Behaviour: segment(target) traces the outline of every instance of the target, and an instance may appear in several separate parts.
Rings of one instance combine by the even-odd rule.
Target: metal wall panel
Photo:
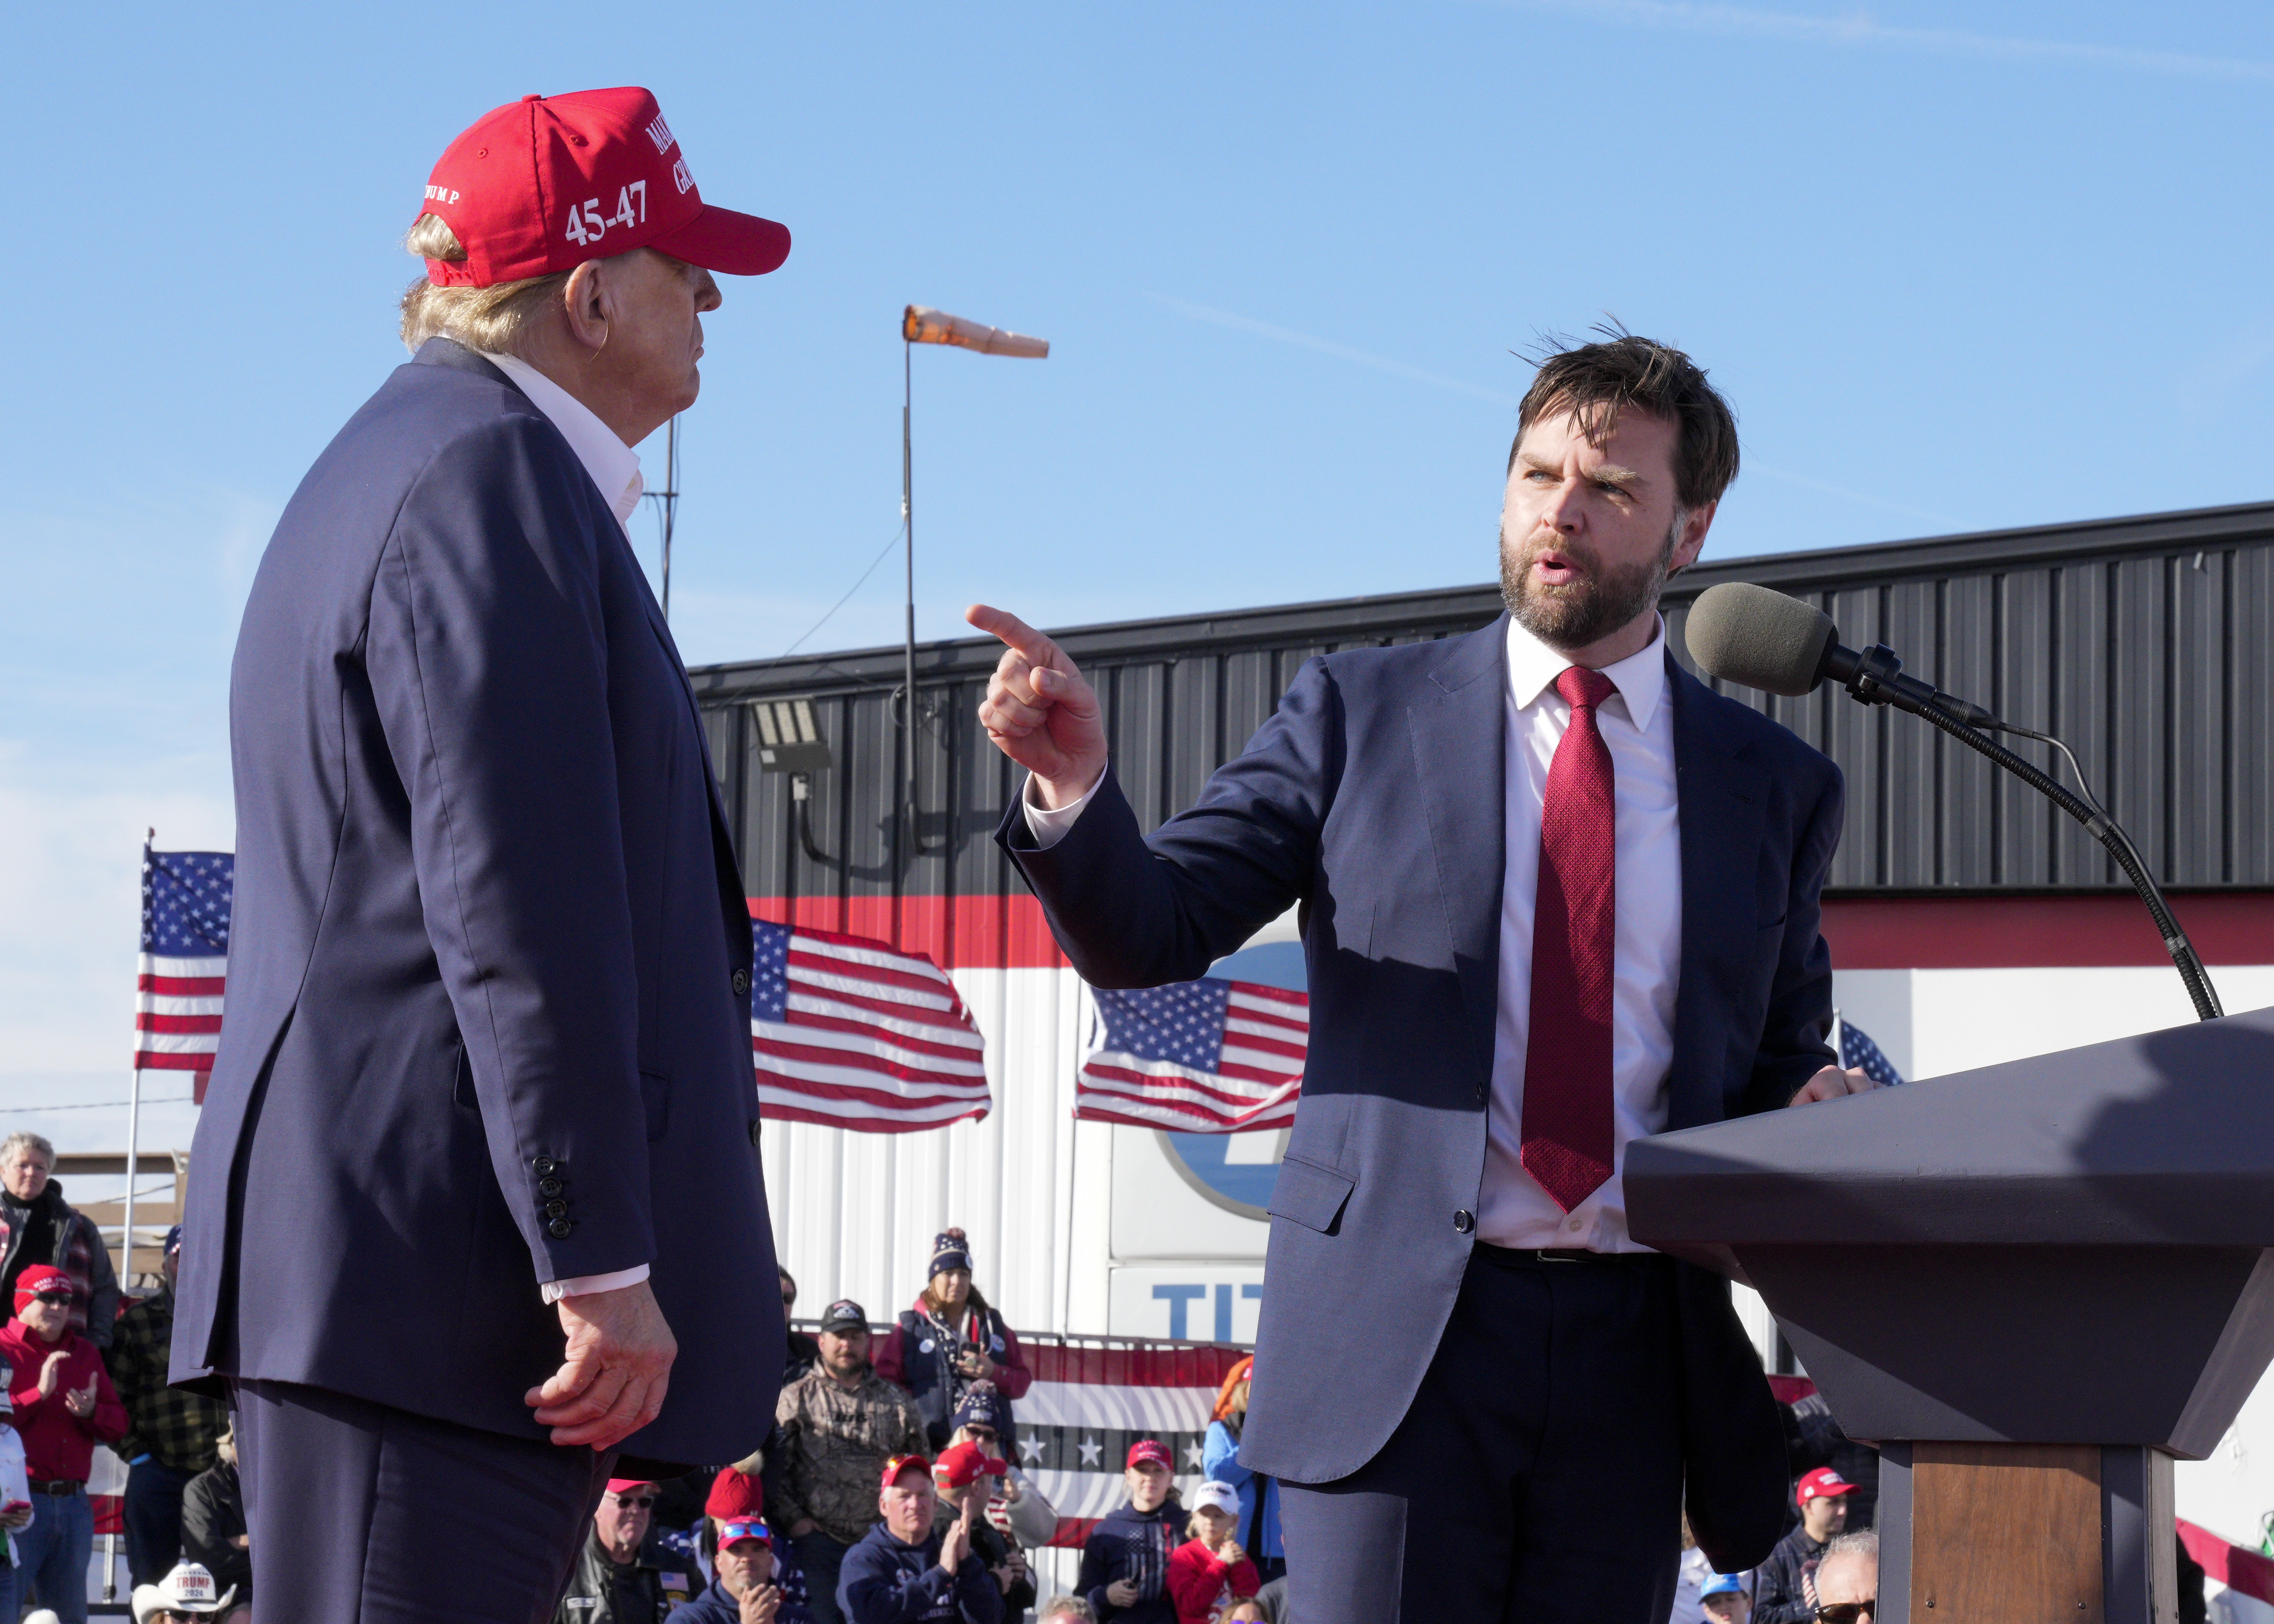
[[[1677,642],[1688,600],[1718,580],[1752,579],[1810,599],[1834,615],[1850,645],[1885,640],[1912,671],[2028,726],[2059,733],[2167,883],[2191,888],[2274,888],[2274,504],[1707,564],[1678,578],[1666,605]],[[920,854],[899,854],[899,650],[697,668],[693,674],[753,894],[835,899],[842,918],[909,898],[1002,897],[1018,885],[990,839],[1014,781],[972,718],[998,650],[990,640],[970,639],[919,648]],[[1147,828],[1190,803],[1209,771],[1244,746],[1306,658],[1337,648],[1437,638],[1486,624],[1499,610],[1496,588],[1476,588],[1079,628],[1061,639],[1100,684],[1121,782]],[[2107,888],[2122,883],[2096,842],[2026,790],[1916,719],[1823,692],[1798,701],[1733,690],[1833,756],[1849,777],[1849,820],[1830,883],[1841,891]],[[811,778],[812,833],[827,862],[803,852],[783,774],[759,770],[744,701],[810,695],[835,763]],[[2022,753],[2052,767],[2046,748],[2020,741]]]

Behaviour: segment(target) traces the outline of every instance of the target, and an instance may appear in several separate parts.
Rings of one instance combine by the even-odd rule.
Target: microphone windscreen
[[[1813,691],[1821,677],[1824,659],[1838,633],[1833,619],[1810,604],[1754,583],[1730,582],[1715,585],[1700,595],[1689,612],[1683,630],[1689,650],[1698,665],[1713,676],[1778,695],[1797,697]]]

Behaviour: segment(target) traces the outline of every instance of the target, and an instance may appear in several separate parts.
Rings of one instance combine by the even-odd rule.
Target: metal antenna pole
[[[903,514],[905,545],[905,634],[903,706],[903,790],[904,850],[912,857],[919,846],[915,821],[916,783],[915,745],[916,714],[912,498],[912,342],[904,341],[903,476]]]

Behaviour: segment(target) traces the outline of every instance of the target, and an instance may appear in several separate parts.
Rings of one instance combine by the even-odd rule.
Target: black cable
[[[2080,799],[2026,760],[1935,705],[1920,705],[1914,713],[2025,781],[2082,824],[2112,855],[2150,913],[2201,1020],[2219,1019],[2224,1012],[2203,964],[2127,833],[2097,805]],[[2037,738],[2050,737],[1993,722],[1990,725]]]

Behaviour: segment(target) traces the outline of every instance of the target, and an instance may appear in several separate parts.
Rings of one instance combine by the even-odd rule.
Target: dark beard
[[[1585,648],[1655,607],[1665,583],[1683,516],[1677,513],[1658,556],[1615,570],[1606,570],[1590,549],[1562,543],[1553,550],[1567,553],[1584,571],[1579,580],[1562,586],[1544,586],[1532,582],[1528,568],[1540,549],[1530,545],[1515,554],[1504,541],[1501,550],[1502,602],[1518,624],[1543,643],[1560,650]]]

